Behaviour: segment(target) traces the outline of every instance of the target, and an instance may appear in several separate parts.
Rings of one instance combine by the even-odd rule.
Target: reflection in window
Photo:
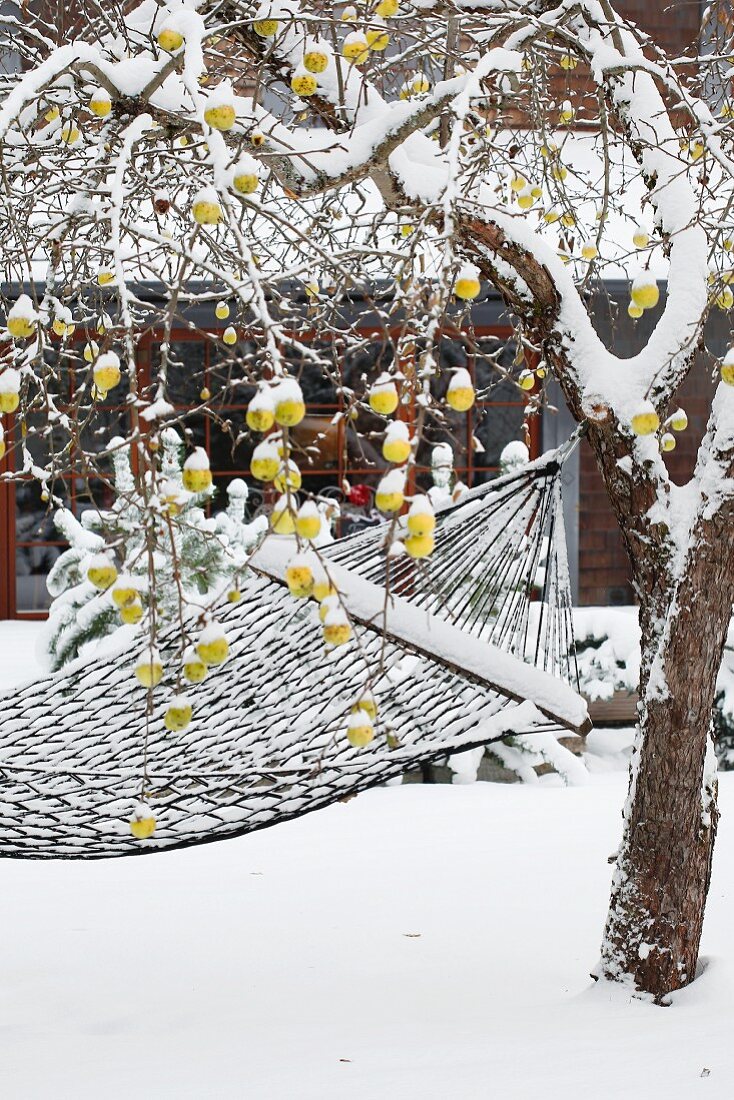
[[[59,538],[53,522],[53,507],[41,499],[41,487],[37,481],[19,481],[15,485],[16,542],[15,565],[16,609],[21,612],[43,611],[49,606],[50,600],[46,588],[45,579],[53,563],[66,546]],[[64,483],[58,480],[54,485],[54,491],[58,497],[69,499]]]

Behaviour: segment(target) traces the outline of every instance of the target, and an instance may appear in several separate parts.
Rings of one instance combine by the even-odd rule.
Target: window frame
[[[46,620],[48,611],[18,609],[16,553],[22,546],[66,546],[63,540],[19,540],[17,536],[16,513],[16,482],[0,478],[0,536],[4,550],[0,564],[0,619],[14,619],[31,621]],[[341,487],[345,477],[352,481],[360,475],[374,477],[380,471],[344,464],[344,427],[341,419],[338,425],[338,467],[329,469],[303,467],[304,480],[311,476],[332,476],[335,487]],[[141,390],[152,384],[152,349],[161,339],[161,329],[155,328],[142,333],[136,349],[138,383]],[[211,347],[210,342],[202,338],[202,333],[221,333],[223,327],[213,326],[205,328],[175,327],[171,333],[171,343],[202,342]],[[515,335],[510,325],[473,326],[472,333],[477,341],[492,339],[508,341]],[[533,459],[540,454],[542,429],[541,416],[533,416],[527,424],[526,441]],[[473,450],[468,450],[463,462],[457,468],[471,486],[476,467]],[[249,477],[249,470],[241,468],[212,469],[214,478]],[[13,439],[18,426],[17,413],[3,415],[3,424],[7,439]],[[489,401],[479,403],[465,415],[468,441],[476,410],[494,404]],[[416,489],[416,474],[426,474],[427,467],[411,468],[408,487],[410,493]],[[0,473],[12,470],[13,450],[9,448],[0,463]],[[205,445],[211,453],[212,418],[205,416]],[[401,415],[411,426],[415,421],[415,407],[401,407]],[[366,328],[358,330],[361,336],[384,335],[384,329]],[[245,402],[223,405],[223,409],[242,410],[244,419]],[[317,409],[337,411],[341,406],[340,397],[336,405],[316,405]],[[531,394],[520,392],[517,404],[527,406]],[[210,357],[206,351],[204,372],[210,371]],[[460,334],[449,329],[441,335],[456,338]],[[404,371],[412,370],[412,361],[401,364]],[[248,339],[247,333],[243,332],[241,339]],[[183,410],[192,406],[174,406]],[[299,332],[299,339],[303,340],[304,332]]]

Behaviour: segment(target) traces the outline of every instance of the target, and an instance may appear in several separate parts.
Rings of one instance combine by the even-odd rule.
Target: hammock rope
[[[501,740],[512,733],[588,728],[584,705],[578,696],[560,487],[563,452],[554,452],[519,471],[472,490],[458,503],[437,511],[435,553],[425,562],[385,555],[386,524],[338,540],[323,553],[355,622],[358,643],[325,651],[314,601],[293,601],[282,581],[283,563],[294,550],[289,539],[269,535],[255,557],[239,603],[223,608],[219,617],[230,639],[230,658],[191,691],[196,721],[180,734],[164,729],[165,691],[155,690],[151,720],[146,724],[147,693],[133,686],[134,652],[77,662],[50,678],[17,689],[3,697],[0,727],[0,856],[29,858],[96,858],[159,851],[241,835],[346,798],[438,757]],[[345,736],[350,706],[367,683],[380,706],[374,742],[362,749],[352,748]],[[158,821],[154,836],[143,842],[130,837],[128,821],[145,766],[146,798]],[[179,642],[174,630],[158,641],[167,668]],[[387,613],[376,613],[375,592]]]

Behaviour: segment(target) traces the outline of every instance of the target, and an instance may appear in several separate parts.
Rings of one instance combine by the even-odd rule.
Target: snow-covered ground
[[[597,955],[611,874],[607,859],[618,841],[626,779],[621,771],[595,771],[586,787],[476,785],[391,787],[243,839],[160,856],[89,863],[2,862],[0,1000],[0,1097],[4,1100],[112,1100],[142,1096],[168,1100],[473,1100],[477,1098],[573,1100],[728,1098],[734,1093],[732,984],[734,980],[734,775],[722,776],[722,821],[704,940],[702,976],[666,1010],[635,1001],[619,989],[591,984],[587,974]],[[33,629],[2,625],[3,680],[26,676],[33,666]]]

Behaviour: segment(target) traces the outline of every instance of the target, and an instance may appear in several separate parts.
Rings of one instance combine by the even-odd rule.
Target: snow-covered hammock
[[[294,601],[281,581],[293,548],[290,538],[268,537],[256,555],[240,601],[220,612],[230,640],[230,658],[188,693],[194,695],[195,721],[183,734],[168,733],[163,727],[164,692],[146,723],[146,693],[136,687],[132,671],[135,653],[83,663],[6,695],[0,704],[0,855],[20,857],[92,858],[148,852],[231,837],[289,819],[395,777],[422,762],[524,732],[589,728],[585,703],[573,688],[571,607],[563,528],[558,453],[472,491],[437,514],[436,549],[429,563],[417,564],[406,556],[390,559],[389,600],[385,594],[385,525],[336,542],[325,552],[356,627],[356,641],[325,652],[314,601]],[[380,710],[375,741],[361,750],[351,747],[345,735],[350,706],[368,678]],[[132,839],[127,821],[140,794],[143,775],[145,796],[158,821],[154,836],[146,841]],[[174,634],[161,648],[179,643]]]

